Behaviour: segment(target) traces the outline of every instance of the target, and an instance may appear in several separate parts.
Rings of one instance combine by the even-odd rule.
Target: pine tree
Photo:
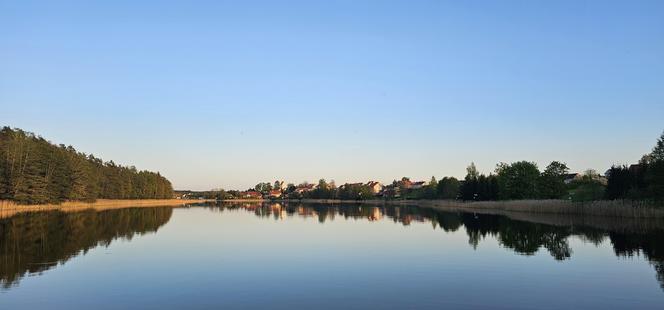
[[[664,131],[658,140],[650,155],[650,160],[654,162],[660,161],[664,161]]]
[[[134,167],[126,167],[116,164],[112,161],[105,163],[100,159],[77,152],[73,147],[61,145],[57,146],[42,138],[18,129],[3,127],[0,131],[0,198],[29,204],[56,203],[66,200],[80,200],[93,201],[98,198],[116,199],[137,198],[171,198],[173,191],[171,183],[158,173],[139,171]]]
[[[662,133],[650,155],[650,162],[647,167],[646,176],[646,182],[648,185],[648,192],[651,197],[658,201],[664,201],[664,133]]]

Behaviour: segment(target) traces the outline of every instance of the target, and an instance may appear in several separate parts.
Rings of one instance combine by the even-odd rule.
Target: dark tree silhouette
[[[73,147],[62,145],[57,146],[42,138],[21,130],[4,127],[0,132],[0,199],[11,200],[26,204],[57,203],[68,200],[80,200],[93,201],[98,198],[111,199],[127,199],[172,198],[173,192],[171,183],[157,172],[139,171],[134,167],[120,166],[111,161],[105,163],[100,159],[76,151]]]

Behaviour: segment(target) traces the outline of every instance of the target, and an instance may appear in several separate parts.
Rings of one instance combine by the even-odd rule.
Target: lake
[[[278,309],[317,308],[364,309],[368,308],[547,309],[661,309],[664,305],[664,228],[616,229],[577,225],[554,225],[497,215],[438,211],[411,206],[331,205],[289,203],[235,203],[179,207],[133,208],[99,211],[26,213],[0,220],[0,309],[65,309],[264,308]]]

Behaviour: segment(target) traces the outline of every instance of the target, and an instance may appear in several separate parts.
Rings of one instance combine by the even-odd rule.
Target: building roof
[[[361,186],[365,184],[363,183],[346,183],[342,185],[341,184],[340,188],[343,188],[351,186]]]
[[[246,191],[248,192],[243,192],[242,195],[245,196],[258,196],[258,197],[262,196],[262,194],[258,192],[254,191]]]

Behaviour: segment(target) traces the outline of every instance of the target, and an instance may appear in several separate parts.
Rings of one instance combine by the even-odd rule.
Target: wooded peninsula
[[[3,127],[0,133],[0,200],[7,200],[22,204],[55,204],[67,201],[80,201],[93,202],[98,199],[173,199],[173,189],[170,181],[157,172],[139,171],[135,167],[118,165],[112,161],[105,162],[101,159],[78,151],[71,146],[56,145],[37,135],[15,128]]]

